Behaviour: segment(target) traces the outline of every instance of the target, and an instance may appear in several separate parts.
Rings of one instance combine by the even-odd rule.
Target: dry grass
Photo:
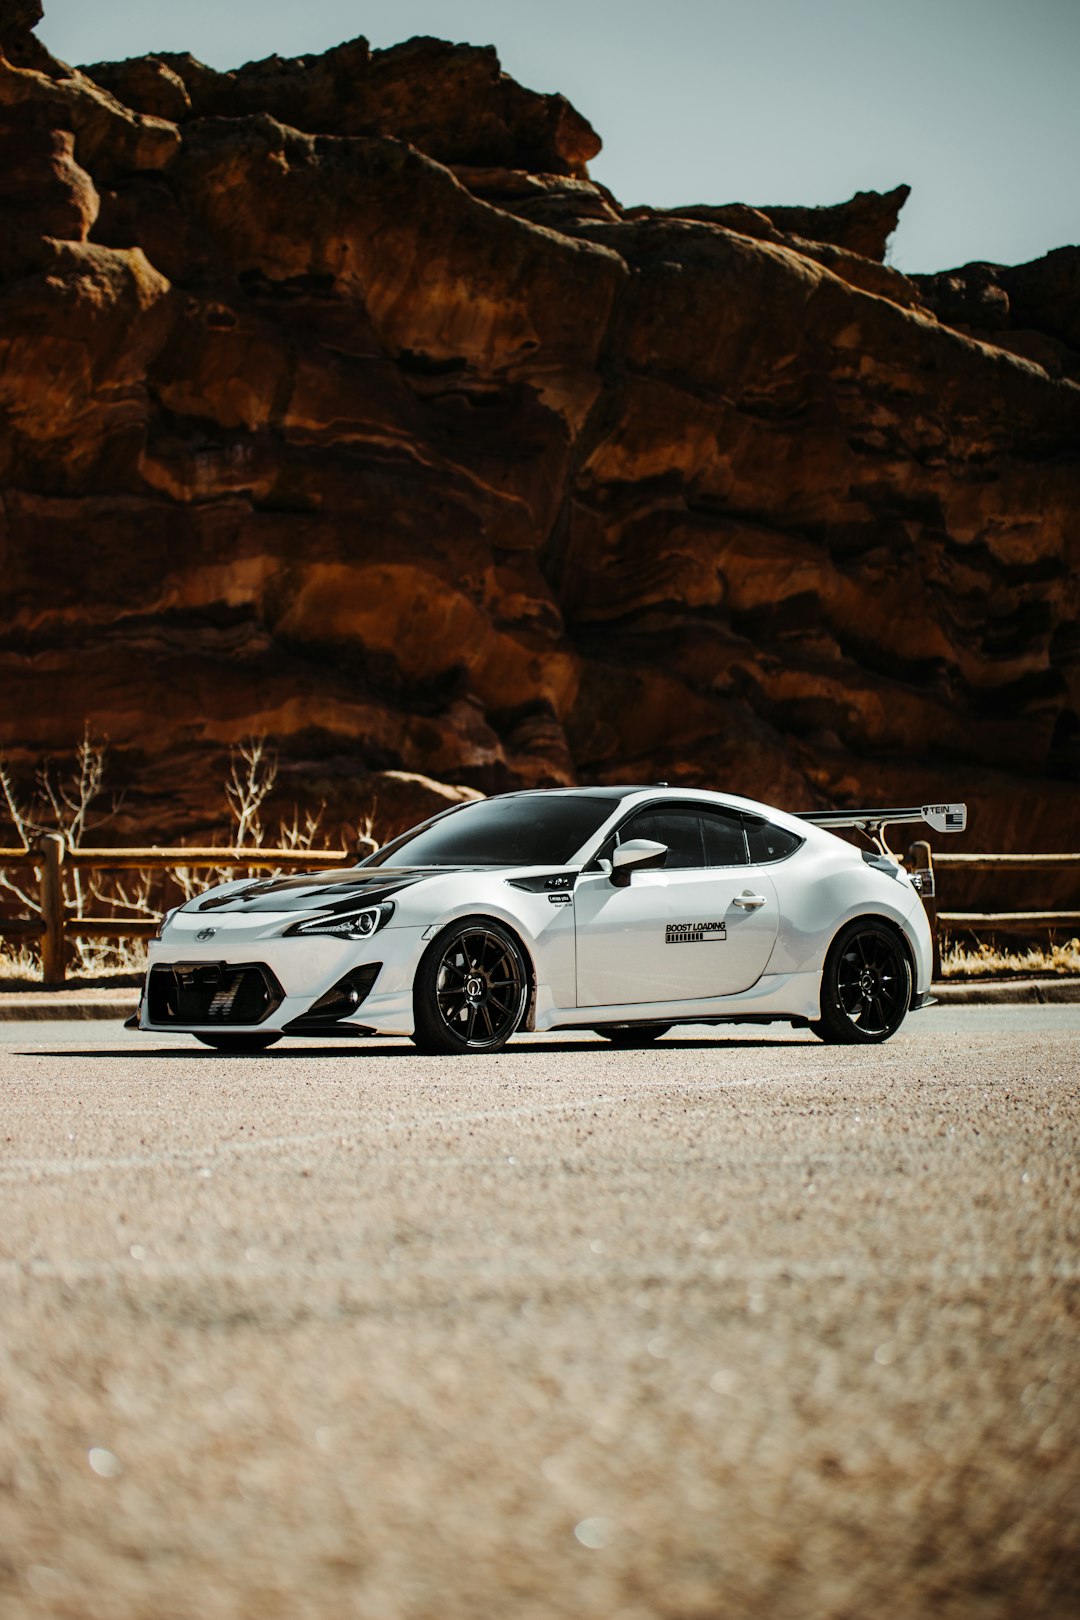
[[[39,982],[41,975],[40,961],[37,953],[27,946],[17,946],[0,941],[0,985],[10,988],[26,983]]]
[[[77,961],[69,965],[65,978],[66,988],[84,988],[103,983],[124,984],[137,982],[145,972],[146,956],[146,943],[140,940],[120,941],[113,943],[83,940]],[[36,989],[41,983],[41,964],[38,952],[29,946],[0,941],[0,990]]]
[[[74,950],[67,963],[65,983],[70,986],[105,980],[133,980],[141,977],[146,971],[147,941],[138,939],[108,941],[99,939],[88,939],[73,933],[67,937]],[[38,948],[0,939],[0,989],[31,988],[41,983],[41,963]]]
[[[1074,938],[1062,943],[1048,943],[1046,947],[1031,947],[1012,949],[988,943],[971,945],[946,938],[942,950],[942,977],[946,979],[962,979],[1012,975],[1039,976],[1052,975],[1057,976],[1080,975],[1080,939]]]

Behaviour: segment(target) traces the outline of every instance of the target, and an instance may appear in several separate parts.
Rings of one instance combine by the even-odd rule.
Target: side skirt
[[[674,1027],[689,1024],[716,1026],[731,1024],[769,1025],[775,1023],[786,1023],[795,1028],[807,1027],[810,1021],[806,1016],[778,1014],[732,1014],[722,1016],[706,1015],[672,1017],[668,1019],[653,1018],[643,1020],[617,1019],[593,1019],[587,1022],[564,1023],[548,1026],[549,1030],[593,1030],[605,1023],[617,1023],[619,1028],[632,1027],[651,1027],[663,1022],[669,1022]]]
[[[595,1008],[569,1007],[538,1007],[535,1025],[537,1032],[560,1028],[593,1028],[605,1024],[627,1025],[791,1021],[796,1019],[808,1022],[820,1017],[820,972],[766,975],[748,990],[727,996],[707,999],[599,1006]]]

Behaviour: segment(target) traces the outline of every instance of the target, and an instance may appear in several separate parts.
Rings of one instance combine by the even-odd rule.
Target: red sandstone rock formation
[[[31,35],[35,0],[0,0],[0,480],[1,744],[17,769],[71,744],[89,717],[129,778],[128,826],[166,837],[204,828],[230,743],[262,731],[278,746],[297,793],[329,791],[341,816],[369,772],[407,771],[491,790],[520,784],[639,779],[724,785],[790,805],[968,796],[976,844],[1020,848],[1076,841],[1077,583],[1080,417],[1076,248],[1012,271],[990,266],[911,280],[879,261],[907,188],[828,209],[622,208],[585,170],[600,143],[565,99],[531,94],[500,73],[495,53],[422,40],[377,53],[359,39],[313,59],[267,61],[222,75],[183,55],[69,69]]]

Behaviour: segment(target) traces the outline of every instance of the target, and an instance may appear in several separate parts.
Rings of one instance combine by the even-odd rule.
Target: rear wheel
[[[616,1046],[629,1049],[647,1047],[661,1038],[672,1026],[668,1024],[656,1024],[652,1025],[619,1025],[597,1026],[595,1032]]]
[[[418,968],[414,991],[415,1044],[425,1052],[452,1054],[499,1050],[522,1024],[529,998],[529,977],[522,949],[510,931],[493,919],[476,917],[452,925],[435,940]]]
[[[822,978],[820,1019],[809,1026],[824,1041],[835,1044],[870,1044],[885,1041],[900,1028],[911,1002],[912,972],[906,948],[896,931],[886,923],[868,919],[850,923],[838,936],[828,952]]]
[[[276,1033],[261,1034],[234,1032],[223,1032],[212,1034],[197,1034],[195,1038],[204,1044],[219,1051],[238,1053],[252,1053],[261,1052],[277,1042],[281,1037]]]

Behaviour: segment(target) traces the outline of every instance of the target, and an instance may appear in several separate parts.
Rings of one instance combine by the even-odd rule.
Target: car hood
[[[392,867],[346,871],[339,870],[231,883],[211,891],[186,905],[184,911],[253,914],[263,913],[350,912],[364,906],[377,904],[426,879],[474,871],[493,872],[493,867],[464,866],[459,868],[437,867],[420,868]]]

